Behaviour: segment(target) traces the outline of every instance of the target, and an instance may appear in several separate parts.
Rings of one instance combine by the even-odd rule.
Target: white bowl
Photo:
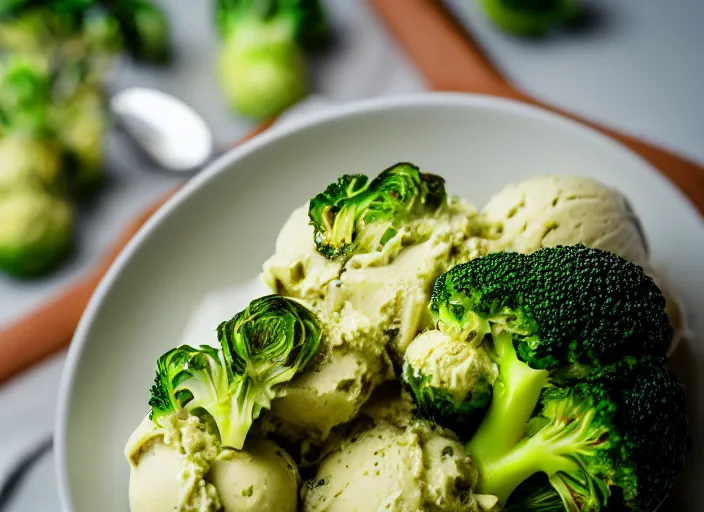
[[[669,280],[690,308],[692,336],[674,353],[688,381],[696,434],[686,475],[675,496],[677,511],[704,510],[704,490],[695,477],[704,473],[701,432],[704,425],[704,325],[700,314],[704,298],[704,225],[697,212],[681,193],[651,166],[625,148],[586,127],[543,110],[508,101],[478,96],[443,93],[381,99],[350,104],[274,129],[231,151],[191,181],[149,221],[121,254],[99,286],[83,316],[69,352],[60,395],[56,437],[58,485],[64,509],[80,512],[124,512],[128,510],[128,465],[123,456],[124,443],[145,414],[157,356],[178,342],[191,312],[210,291],[250,282],[273,251],[276,235],[290,212],[343,173],[362,172],[373,174],[398,161],[412,161],[426,171],[445,176],[449,190],[481,205],[509,181],[524,179],[538,173],[569,173],[590,176],[623,190],[641,219],[656,263],[667,268]]]

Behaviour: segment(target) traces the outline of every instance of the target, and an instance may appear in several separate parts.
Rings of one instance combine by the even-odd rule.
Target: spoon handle
[[[180,187],[176,187],[152,204],[131,221],[98,264],[84,276],[17,321],[0,330],[0,353],[5,354],[0,360],[0,383],[28,368],[43,359],[55,353],[69,344],[79,320],[95,289],[122,249],[144,224]],[[273,121],[267,121],[245,136],[240,142],[247,140],[262,132],[271,125]]]
[[[401,9],[398,0],[368,0],[405,49],[433,90],[470,92],[507,98],[538,106],[576,120],[593,128],[622,143],[648,161],[674,183],[700,211],[704,214],[704,170],[702,166],[662,148],[543,103],[519,91],[501,75],[479,47],[439,4],[438,0],[405,0]]]

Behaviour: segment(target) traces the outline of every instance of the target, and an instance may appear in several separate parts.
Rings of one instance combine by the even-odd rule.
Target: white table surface
[[[704,162],[704,102],[698,95],[704,88],[704,60],[698,57],[704,38],[698,30],[704,18],[704,10],[699,0],[676,0],[664,7],[656,0],[602,0],[597,4],[608,4],[618,23],[590,35],[590,44],[583,39],[557,43],[528,44],[501,37],[469,8],[463,18],[501,66],[515,82],[537,96],[616,127],[639,134]],[[326,0],[332,21],[340,35],[335,51],[314,63],[316,91],[336,102],[374,96],[424,91],[424,81],[362,0]],[[201,57],[215,43],[209,35],[209,12],[193,8],[193,0],[167,0],[179,38],[176,43],[180,53],[175,69],[162,73],[130,69],[117,77],[116,86],[152,85],[179,95],[201,112],[213,128],[220,143],[229,143],[244,134],[252,124],[230,117],[219,100],[209,61]],[[15,300],[8,299],[11,284],[0,281],[0,325],[26,310],[98,256],[130,215],[175,184],[174,179],[134,170],[135,161],[117,141],[110,144],[115,179],[93,218],[87,220],[83,235],[88,244],[76,265],[49,285],[10,291]],[[4,475],[9,462],[53,429],[55,403],[64,356],[60,354],[0,389],[0,481]],[[53,456],[49,454],[33,468],[7,511],[51,512],[60,510],[54,478]],[[674,54],[676,48],[690,48],[680,55]],[[686,65],[672,60],[678,58],[687,59]]]

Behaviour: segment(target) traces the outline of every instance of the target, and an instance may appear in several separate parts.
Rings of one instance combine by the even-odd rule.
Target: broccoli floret
[[[664,499],[683,468],[687,443],[687,420],[685,396],[682,385],[668,369],[663,359],[639,359],[628,357],[618,363],[601,368],[586,378],[573,382],[568,379],[564,386],[549,386],[543,391],[536,414],[525,427],[528,435],[506,453],[498,457],[479,460],[482,490],[506,500],[520,484],[536,473],[542,472],[548,476],[549,484],[560,496],[564,510],[601,510],[607,507],[639,511],[654,511]],[[536,498],[550,500],[551,493],[546,489],[532,496],[533,506],[526,510],[536,510]]]
[[[524,423],[530,416],[542,390],[553,373],[580,372],[583,367],[613,363],[628,355],[643,354],[664,355],[672,333],[665,310],[665,300],[654,282],[637,266],[609,252],[577,245],[542,249],[529,255],[514,253],[495,253],[455,267],[436,280],[430,307],[438,328],[449,335],[478,347],[491,341],[491,352],[499,367],[499,376],[494,384],[492,404],[473,441],[475,453],[498,453],[513,445],[521,436]],[[491,443],[484,442],[487,436],[493,439]],[[500,440],[494,432],[502,432]]]
[[[413,220],[432,213],[442,205],[447,197],[443,178],[432,174],[421,173],[418,167],[409,163],[399,163],[381,172],[373,181],[364,174],[344,175],[311,200],[309,206],[309,217],[314,229],[315,242],[318,252],[330,260],[346,258],[355,253],[365,253],[377,250],[396,236],[400,229]]]
[[[541,36],[548,32],[552,27],[573,19],[579,13],[578,4],[573,0],[479,0],[480,6],[488,17],[501,29],[509,33],[525,36]]]
[[[651,464],[664,466],[650,444],[652,462],[644,461],[636,448],[619,440],[631,431],[630,444],[650,443],[650,433],[636,430],[620,414],[639,416],[670,434],[670,455],[679,461],[683,455],[680,435],[686,423],[681,387],[663,363],[671,332],[662,295],[653,281],[637,266],[608,252],[579,246],[544,248],[532,254],[496,253],[454,267],[436,281],[430,308],[439,330],[477,350],[488,350],[499,368],[488,412],[467,447],[484,474],[483,492],[498,495],[504,503],[518,485],[536,472],[545,471],[568,510],[598,510],[611,495],[610,503],[661,499],[679,471],[676,464],[669,469],[657,471]],[[529,495],[535,506],[526,510],[551,510],[547,503],[554,503],[554,496],[543,490]],[[613,450],[603,446],[607,437],[611,446],[630,450],[628,459],[613,457]],[[557,464],[580,457],[589,460],[571,468]],[[646,383],[655,382],[653,391],[647,396],[653,408],[646,410]],[[677,412],[660,410],[669,399]],[[531,459],[545,454],[536,470]],[[568,495],[581,508],[569,508]],[[633,357],[656,362],[635,364]],[[521,441],[528,431],[531,441]],[[560,457],[549,458],[551,449]],[[561,449],[574,450],[563,455]]]
[[[519,358],[536,370],[574,363],[590,364],[616,362],[625,355],[666,353],[672,331],[665,309],[665,299],[658,287],[642,268],[606,251],[576,245],[542,249],[530,255],[514,253],[495,253],[455,267],[436,281],[430,307],[441,329],[467,334],[466,338],[481,339],[489,330],[489,324],[500,325],[504,331],[512,333]]]
[[[157,363],[156,378],[151,390],[150,417],[158,425],[162,417],[182,410],[203,417],[206,424],[215,423],[222,445],[241,449],[252,424],[280,393],[281,385],[288,382],[305,367],[316,352],[320,342],[321,328],[317,317],[300,303],[275,295],[270,295],[256,299],[230,320],[219,324],[217,332],[221,350],[206,346],[198,348],[183,346],[173,349],[160,357]]]
[[[234,109],[241,114],[255,118],[264,118],[276,115],[300,99],[308,92],[308,82],[305,63],[305,49],[322,45],[327,35],[327,23],[319,0],[216,0],[216,19],[218,31],[222,41],[219,63],[220,82],[224,93]]]
[[[560,495],[550,483],[548,477],[543,473],[536,473],[518,486],[511,495],[502,511],[505,512],[565,512],[565,508]]]

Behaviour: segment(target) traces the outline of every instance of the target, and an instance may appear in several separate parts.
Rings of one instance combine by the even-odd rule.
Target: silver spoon
[[[197,171],[215,155],[213,135],[203,118],[184,102],[164,92],[148,88],[135,87],[122,90],[110,98],[109,107],[120,128],[142,151],[150,160],[163,170],[186,175]]]

